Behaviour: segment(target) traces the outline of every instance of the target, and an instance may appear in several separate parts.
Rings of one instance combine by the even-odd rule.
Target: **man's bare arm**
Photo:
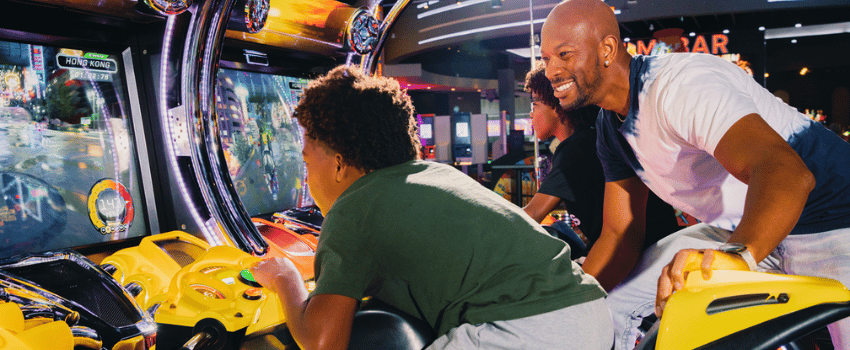
[[[627,179],[606,183],[605,188],[603,211],[603,225],[600,237],[593,245],[582,267],[588,273],[594,276],[605,289],[609,291],[623,280],[631,271],[637,263],[641,255],[645,236],[646,218],[646,206],[649,190],[638,177],[632,177]]]

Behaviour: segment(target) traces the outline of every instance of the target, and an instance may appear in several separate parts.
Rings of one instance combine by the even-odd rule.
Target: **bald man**
[[[655,312],[660,315],[670,293],[683,287],[683,264],[689,254],[704,252],[703,269],[707,275],[714,255],[733,253],[755,270],[778,270],[786,273],[834,278],[850,286],[850,161],[850,145],[819,124],[780,101],[734,64],[708,54],[675,53],[652,57],[628,55],[620,38],[617,20],[608,5],[599,0],[569,0],[556,6],[543,24],[541,51],[546,71],[561,105],[569,111],[592,103],[603,108],[597,123],[597,151],[606,177],[602,234],[588,255],[583,268],[610,291],[609,303],[615,318],[617,349],[632,348],[641,319]],[[704,222],[666,237],[641,255],[639,250],[646,234],[645,210],[648,191]],[[829,326],[835,348],[850,349],[850,321],[845,320]]]

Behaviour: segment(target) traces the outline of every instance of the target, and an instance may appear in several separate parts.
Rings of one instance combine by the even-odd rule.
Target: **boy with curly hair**
[[[393,79],[366,76],[356,68],[338,67],[309,85],[295,111],[305,131],[304,159],[308,170],[308,185],[317,205],[325,215],[315,260],[316,289],[308,293],[295,266],[285,258],[265,260],[252,269],[259,283],[278,293],[284,305],[288,328],[302,349],[345,349],[349,341],[354,313],[363,297],[375,298],[427,322],[439,337],[427,349],[609,349],[613,343],[613,329],[602,288],[571,261],[568,245],[552,237],[520,209],[451,166],[417,159],[419,143],[411,100]]]

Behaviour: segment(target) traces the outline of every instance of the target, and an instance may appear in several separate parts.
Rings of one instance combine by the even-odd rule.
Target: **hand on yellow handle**
[[[750,271],[747,263],[738,255],[709,249],[705,250],[686,249],[678,252],[670,263],[663,268],[658,281],[655,310],[657,316],[661,317],[665,305],[670,296],[675,292],[684,288],[685,279],[690,272],[699,271],[703,274],[704,279],[710,279],[713,270],[739,270]]]
[[[276,257],[262,260],[258,262],[250,268],[251,273],[253,274],[254,278],[259,284],[273,292],[278,293],[280,285],[276,282],[281,279],[285,281],[286,279],[281,277],[294,274],[297,275],[296,281],[303,281],[297,268],[291,260],[285,257]]]

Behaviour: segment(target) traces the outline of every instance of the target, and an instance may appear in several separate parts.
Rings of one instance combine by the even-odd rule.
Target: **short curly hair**
[[[394,79],[368,76],[360,71],[359,67],[338,66],[309,84],[295,110],[295,114],[307,137],[320,142],[325,146],[341,155],[345,163],[365,172],[369,172],[413,160],[418,157],[421,145],[418,134],[418,125],[414,117],[414,109],[410,98]]]
[[[583,107],[571,112],[565,111],[561,106],[559,101],[554,95],[554,91],[550,81],[545,74],[545,67],[542,63],[538,63],[532,70],[527,73],[525,80],[525,90],[539,96],[541,102],[554,109],[559,118],[560,122],[570,125],[576,130],[588,128],[594,125],[597,114],[599,108],[595,106],[591,106]]]

